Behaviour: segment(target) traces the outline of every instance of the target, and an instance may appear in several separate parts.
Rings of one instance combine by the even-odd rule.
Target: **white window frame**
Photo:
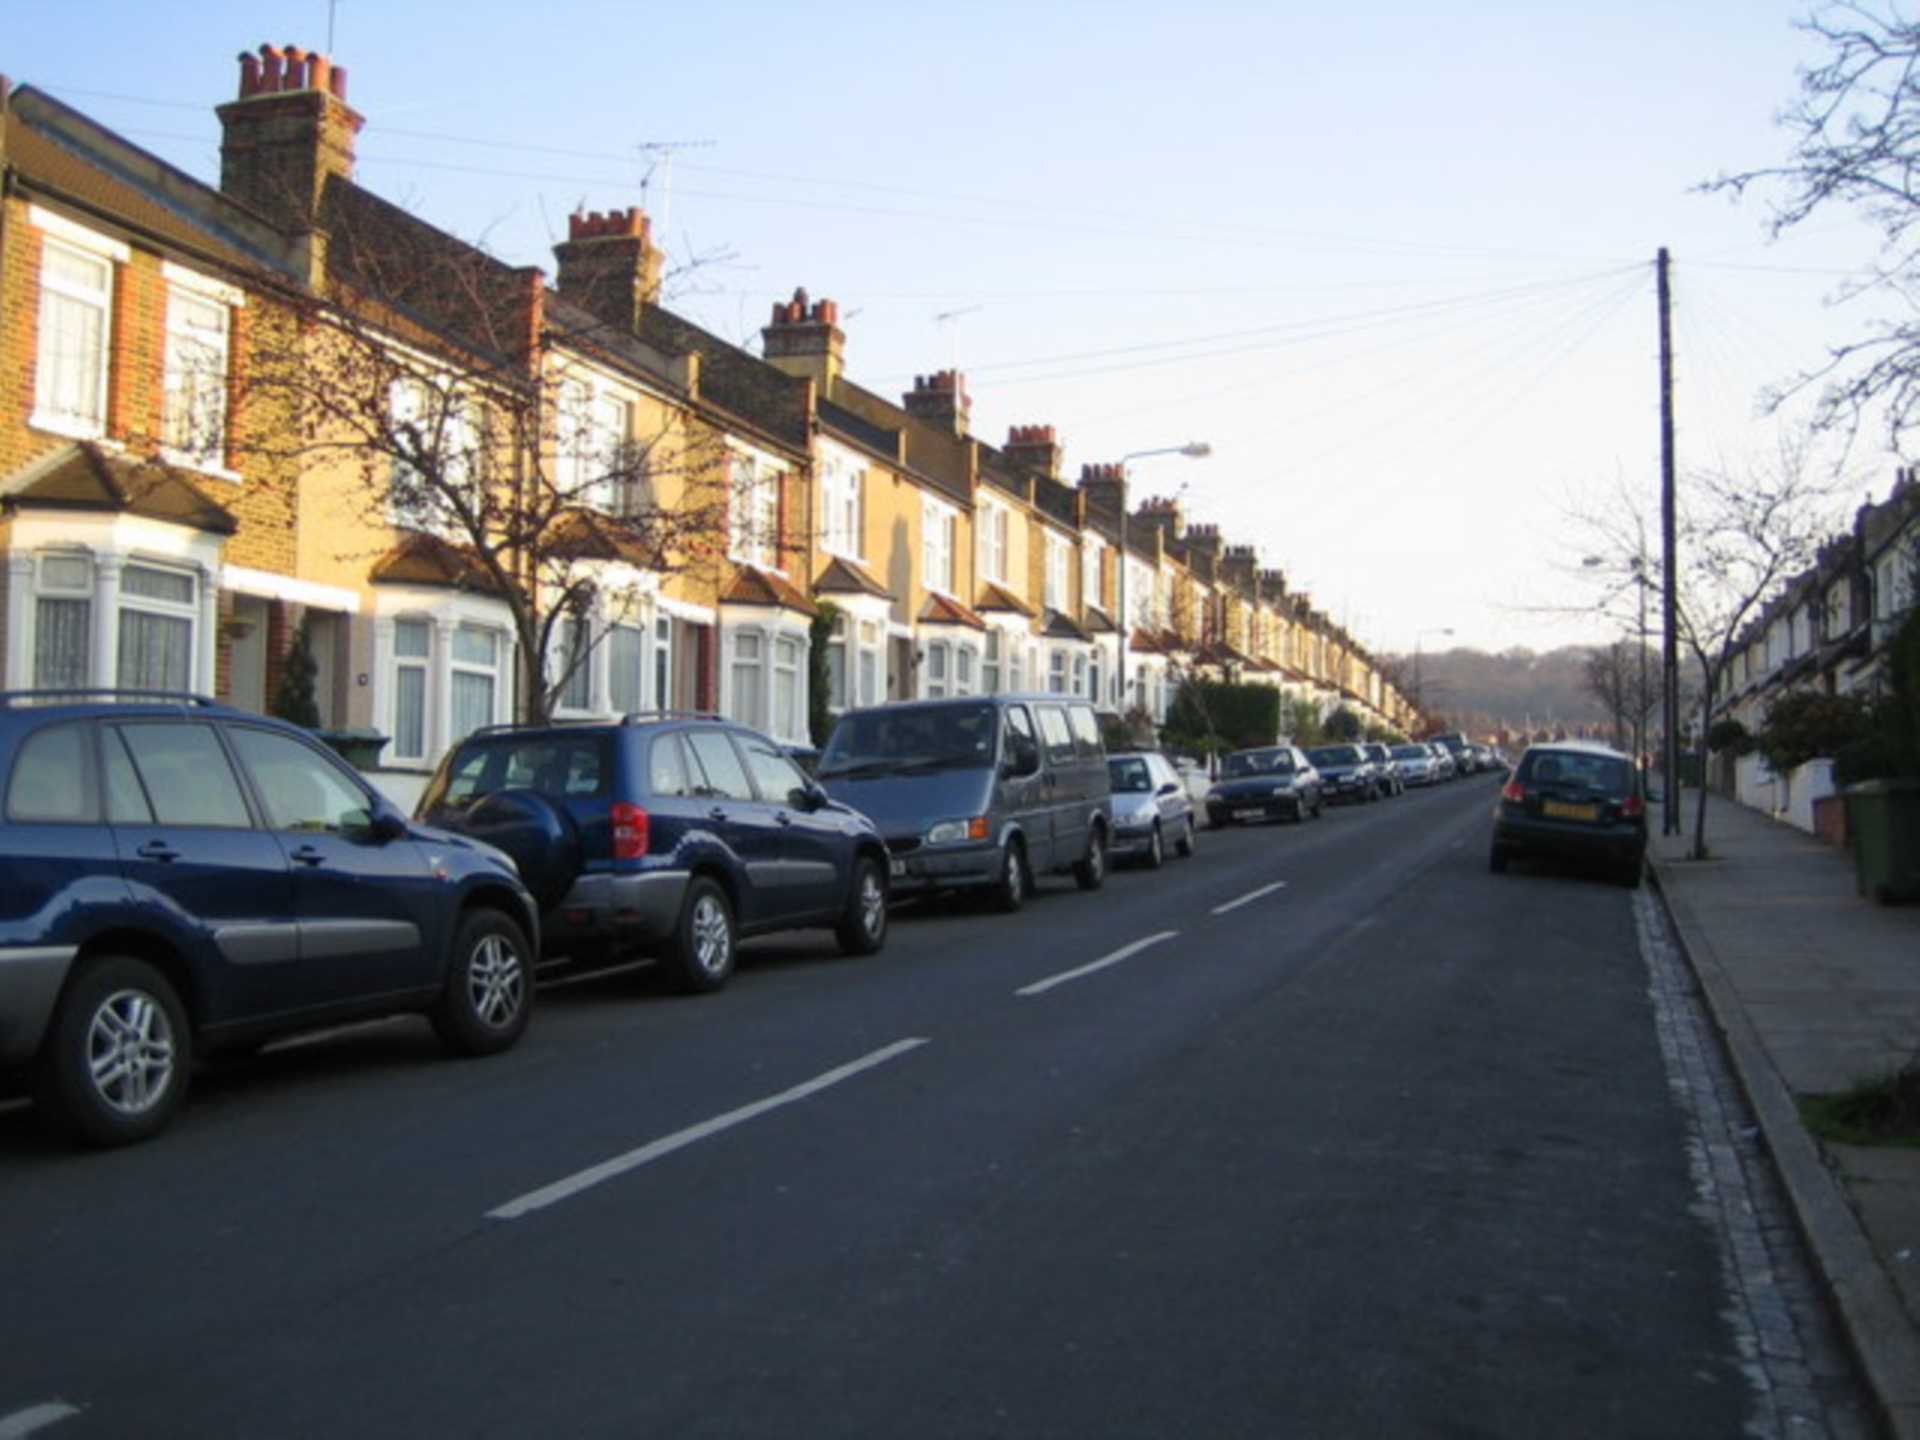
[[[798,635],[776,632],[772,635],[767,662],[768,668],[767,702],[769,713],[767,732],[775,738],[790,744],[805,737],[807,713],[805,671],[807,646]],[[782,685],[787,687],[787,713],[783,714]]]
[[[977,565],[981,579],[1004,585],[1008,583],[1010,531],[1010,513],[1008,507],[992,499],[982,498],[977,505],[975,516],[977,531]]]
[[[1089,534],[1083,538],[1082,545],[1081,599],[1083,608],[1098,608],[1104,610],[1104,598],[1100,582],[1106,545],[1095,536]]]
[[[461,621],[453,627],[445,658],[449,679],[449,692],[453,678],[464,674],[483,676],[491,682],[492,690],[488,717],[481,724],[499,723],[503,717],[503,703],[510,689],[506,663],[511,647],[507,634],[500,628],[471,621]],[[463,631],[487,636],[493,644],[494,654],[490,664],[460,658],[457,645]],[[465,736],[453,734],[453,713],[450,707],[447,718],[449,745],[456,744]]]
[[[118,266],[131,260],[130,247],[36,206],[28,206],[29,222],[42,232],[43,253],[40,268],[40,294],[36,308],[35,411],[29,423],[36,429],[76,439],[98,439],[106,436],[109,416],[111,363],[114,347],[114,303],[119,282]],[[99,317],[99,353],[88,359],[98,406],[97,415],[59,409],[48,391],[53,373],[46,348],[53,331],[48,300],[49,295],[96,309]],[[98,290],[54,278],[45,256],[60,253],[84,264],[103,266],[104,285]]]
[[[1071,570],[1069,556],[1070,547],[1067,539],[1048,529],[1045,533],[1045,602],[1048,608],[1061,613],[1069,613],[1071,606]]]
[[[925,588],[949,597],[955,594],[956,543],[958,530],[959,511],[931,496],[922,496],[922,577]]]
[[[767,457],[736,448],[731,451],[729,469],[729,559],[779,573],[779,529],[782,470],[776,468]]]
[[[635,513],[641,504],[637,486],[621,473],[629,466],[637,405],[632,395],[590,371],[564,376],[556,387],[553,480],[555,489],[564,502],[585,505],[617,518]]]
[[[233,312],[244,307],[246,295],[237,288],[170,262],[163,262],[162,272],[167,285],[167,318],[162,427],[168,439],[162,453],[174,463],[233,480],[241,478],[227,467],[227,438],[231,415]],[[202,436],[186,435],[187,439],[201,438],[200,449],[183,446],[172,432],[177,422],[175,407],[181,395],[191,388],[188,376],[217,376],[217,384],[207,385],[209,392],[217,392],[216,415]],[[204,332],[189,330],[183,315],[188,305],[212,307],[221,316],[213,363],[194,365],[175,348],[178,342],[190,339],[194,345],[208,345]]]
[[[434,666],[437,648],[434,617],[414,614],[403,614],[393,617],[396,642],[392,648],[390,691],[388,703],[392,751],[393,761],[425,764],[433,751],[433,724]],[[400,721],[399,697],[401,692],[400,677],[404,671],[420,675],[421,710],[419,750],[406,749]],[[420,626],[426,635],[427,653],[423,656],[407,656],[400,653],[397,639],[401,625]]]
[[[39,671],[37,642],[40,634],[43,601],[81,602],[85,607],[84,639],[86,652],[79,683],[87,686],[96,682],[97,653],[95,639],[98,598],[98,569],[93,555],[85,551],[48,551],[41,552],[33,558],[32,622],[35,645],[25,660],[33,688],[50,688],[57,683],[56,678],[43,676]],[[53,585],[48,581],[49,560],[78,562],[88,568],[84,583],[77,587]]]
[[[129,557],[121,572],[119,596],[113,621],[118,634],[122,617],[128,613],[144,614],[175,621],[184,621],[187,627],[188,678],[183,689],[194,689],[200,669],[198,661],[202,639],[201,603],[206,577],[191,568],[143,557]],[[127,571],[142,570],[187,580],[191,588],[190,598],[183,602],[131,594],[126,587]],[[119,672],[127,662],[126,645],[117,642],[115,648],[115,673],[110,682],[117,686],[126,685]]]
[[[821,523],[822,546],[829,553],[858,562],[862,560],[863,546],[865,467],[848,454],[835,448],[823,448],[820,459]]]

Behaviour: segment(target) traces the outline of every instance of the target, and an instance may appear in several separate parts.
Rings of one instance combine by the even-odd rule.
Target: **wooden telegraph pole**
[[[1663,835],[1679,834],[1679,677],[1676,590],[1676,559],[1677,555],[1671,324],[1670,258],[1667,248],[1660,247],[1657,257],[1657,287],[1660,354],[1661,508],[1663,558],[1663,721],[1666,734],[1663,786]]]

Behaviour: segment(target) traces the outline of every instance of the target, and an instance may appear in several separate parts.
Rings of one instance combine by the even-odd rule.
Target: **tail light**
[[[1526,792],[1525,787],[1515,778],[1507,782],[1501,792],[1501,799],[1506,802],[1517,804],[1524,803]]]
[[[1645,812],[1644,798],[1638,793],[1631,793],[1623,800],[1620,807],[1621,813],[1625,818],[1641,818]]]
[[[612,805],[610,815],[612,830],[612,853],[614,859],[638,859],[647,853],[649,842],[649,816],[645,809],[636,805],[622,802]]]

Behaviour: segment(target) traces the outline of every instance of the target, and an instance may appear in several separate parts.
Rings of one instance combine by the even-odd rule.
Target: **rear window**
[[[1227,756],[1224,765],[1224,775],[1229,778],[1275,773],[1289,773],[1294,769],[1291,751],[1282,748],[1233,753]]]
[[[1350,745],[1317,747],[1308,752],[1309,758],[1316,767],[1358,764],[1363,759],[1357,747]]]
[[[1424,746],[1408,744],[1393,747],[1391,753],[1394,759],[1431,759],[1430,753]]]
[[[427,804],[463,807],[502,789],[529,789],[554,799],[605,797],[611,782],[610,743],[605,735],[516,735],[509,733],[465,744],[448,769],[443,792],[429,796]]]
[[[1133,794],[1148,793],[1152,788],[1152,780],[1146,760],[1140,757],[1109,759],[1108,766],[1112,791],[1117,794]]]
[[[1553,786],[1618,796],[1630,793],[1632,770],[1625,758],[1560,751],[1530,753],[1526,758],[1520,780],[1523,785]]]

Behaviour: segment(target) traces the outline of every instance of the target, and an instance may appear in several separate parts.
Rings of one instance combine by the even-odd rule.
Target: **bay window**
[[[764,724],[763,637],[757,632],[743,631],[735,634],[731,672],[731,704],[728,712],[731,718],[756,728]]]
[[[451,727],[448,744],[456,743],[478,727],[495,722],[498,696],[501,690],[500,661],[500,632],[470,624],[461,624],[453,630],[450,659],[451,679]]]
[[[773,648],[773,709],[770,728],[775,737],[782,740],[792,740],[804,735],[801,700],[802,690],[800,675],[803,653],[802,642],[793,636],[775,637]]]
[[[92,562],[88,556],[45,555],[39,559],[35,616],[33,684],[39,688],[76,688],[92,684],[91,660],[94,575]]]
[[[123,688],[189,691],[193,688],[198,589],[196,575],[129,563],[122,574],[120,610],[118,620],[117,684]]]
[[[609,697],[612,710],[617,714],[640,712],[644,706],[642,693],[644,672],[643,631],[632,626],[618,625],[612,628],[607,639],[609,654]]]
[[[950,645],[943,640],[928,644],[925,655],[925,679],[924,686],[925,698],[943,698],[949,694]]]

